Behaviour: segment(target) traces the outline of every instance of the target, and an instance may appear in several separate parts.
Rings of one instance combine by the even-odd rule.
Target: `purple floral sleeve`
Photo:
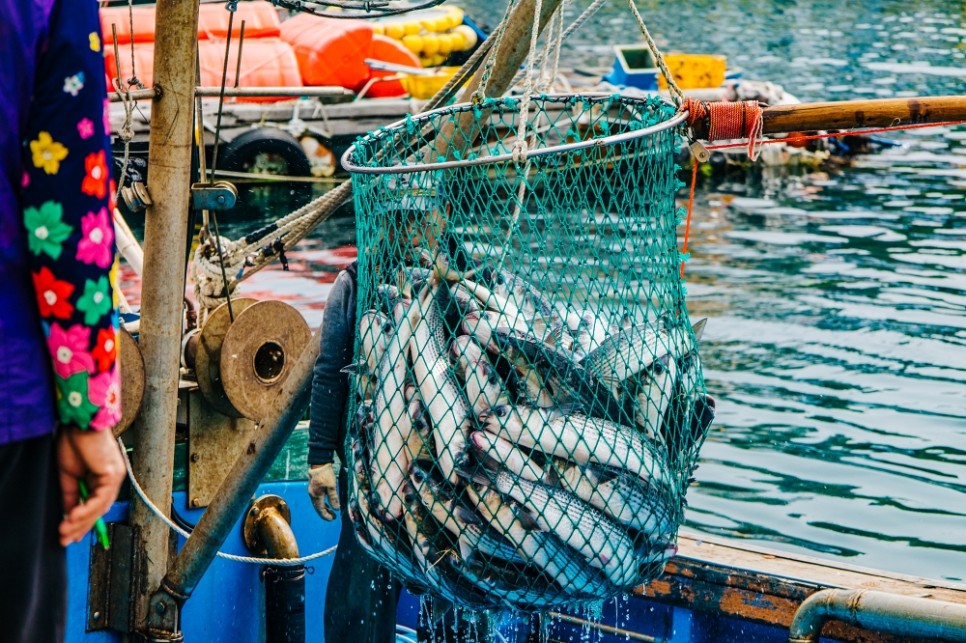
[[[115,297],[117,262],[112,216],[113,204],[104,64],[96,1],[90,0],[55,4],[45,49],[40,54],[34,98],[30,111],[24,156],[23,203],[33,282],[52,364],[57,394],[57,410],[61,424],[98,430],[112,428],[120,419],[120,382],[117,355],[118,318]]]

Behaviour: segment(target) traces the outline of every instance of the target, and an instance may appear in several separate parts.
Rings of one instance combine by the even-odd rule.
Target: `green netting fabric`
[[[350,513],[362,545],[415,589],[438,593],[463,605],[539,610],[596,602],[655,578],[674,551],[689,478],[714,413],[714,401],[706,395],[697,347],[700,330],[688,320],[676,241],[676,133],[672,127],[637,134],[674,116],[674,108],[654,98],[547,96],[535,98],[528,119],[528,149],[541,151],[527,162],[493,160],[515,149],[519,102],[507,98],[448,108],[372,133],[358,142],[350,158],[356,166],[380,171],[354,175],[359,254],[359,327],[347,458]],[[608,143],[577,151],[567,145],[595,138]]]

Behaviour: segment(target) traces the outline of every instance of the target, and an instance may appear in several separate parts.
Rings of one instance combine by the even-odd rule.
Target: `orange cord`
[[[695,158],[692,164],[692,173],[690,190],[687,211],[686,224],[683,243],[682,253],[685,257],[681,262],[680,269],[680,275],[683,280],[685,271],[686,256],[688,253],[688,244],[690,233],[692,218],[693,207],[695,194],[698,166],[699,164]]]
[[[681,108],[689,112],[688,125],[693,126],[694,122],[708,120],[707,141],[739,139],[748,139],[748,155],[753,161],[758,157],[757,146],[761,140],[763,124],[763,109],[757,101],[715,102],[704,102],[691,98],[686,98]]]
[[[966,121],[946,121],[942,122],[902,125],[868,129],[844,130],[832,133],[806,135],[798,133],[780,138],[770,138],[759,141],[760,144],[791,143],[795,144],[813,140],[841,137],[851,135],[859,136],[903,130],[928,128],[933,127],[945,127],[966,124]],[[743,142],[705,146],[709,150],[726,149],[744,146]]]

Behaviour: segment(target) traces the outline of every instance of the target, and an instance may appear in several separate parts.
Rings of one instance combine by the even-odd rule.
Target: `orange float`
[[[153,6],[141,6],[133,7],[129,10],[129,6],[120,6],[116,7],[101,7],[99,12],[104,50],[109,51],[113,50],[114,32],[116,28],[118,46],[131,43],[153,42],[155,33],[155,11]]]
[[[338,86],[355,90],[361,87],[369,78],[370,70],[365,60],[371,53],[373,37],[373,27],[365,21],[329,19],[305,14],[299,14],[281,23],[281,38],[292,46],[304,84],[311,86]]]
[[[294,53],[288,44],[277,38],[259,38],[245,41],[242,46],[241,74],[238,83],[238,87],[298,87],[303,85]],[[200,86],[220,87],[225,53],[225,42],[202,40],[199,44]],[[141,42],[134,45],[135,69],[138,79],[149,88],[153,82],[152,68],[154,51],[154,42]],[[229,53],[229,63],[227,67],[226,87],[235,87],[235,71],[237,66],[238,42],[233,40]],[[125,87],[127,81],[132,75],[130,48],[126,47],[120,51],[121,86]],[[109,81],[116,76],[114,52],[112,48],[105,51],[105,64]],[[235,99],[241,101],[268,102],[287,99],[283,97],[255,97]]]
[[[383,35],[376,34],[373,36],[371,53],[368,57],[374,60],[417,68],[421,67],[419,58],[398,41]],[[373,82],[365,94],[371,97],[389,97],[402,96],[408,93],[399,80]],[[383,78],[396,75],[395,72],[370,69],[370,78]]]
[[[232,39],[240,37],[241,29],[241,23],[245,21],[245,42],[250,38],[278,38],[280,34],[280,21],[277,11],[274,6],[267,2],[259,1],[255,2],[238,2],[232,25]],[[222,40],[227,39],[230,14],[222,3],[200,5],[198,29],[199,39]]]

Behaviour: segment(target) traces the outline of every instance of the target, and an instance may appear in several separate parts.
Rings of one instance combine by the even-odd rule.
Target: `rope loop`
[[[748,155],[751,160],[757,160],[763,131],[763,108],[757,101],[705,102],[686,97],[680,109],[688,112],[688,127],[703,121],[707,126],[706,141],[748,139]]]

